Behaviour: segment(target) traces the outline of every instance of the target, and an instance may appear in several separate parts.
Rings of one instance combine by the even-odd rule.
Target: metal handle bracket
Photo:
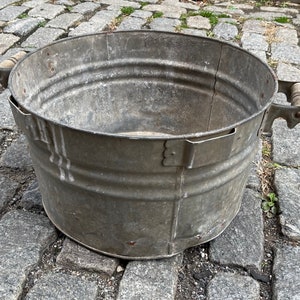
[[[167,140],[165,143],[165,147],[163,163],[164,166],[180,166],[185,167],[188,169],[196,168],[216,163],[225,160],[230,156],[235,135],[236,131],[234,128],[233,130],[225,135],[213,137],[205,140],[196,141],[192,140]]]

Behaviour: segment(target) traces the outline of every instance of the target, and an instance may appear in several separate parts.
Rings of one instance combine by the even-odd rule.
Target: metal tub
[[[17,123],[27,136],[47,215],[58,228],[68,236],[91,249],[117,257],[138,259],[168,257],[195,245],[206,242],[216,237],[228,226],[239,210],[242,196],[252,161],[257,149],[260,128],[266,111],[277,88],[277,83],[271,69],[255,56],[235,46],[212,39],[178,34],[146,31],[95,34],[61,40],[28,55],[10,72],[9,87],[12,93],[11,105]]]

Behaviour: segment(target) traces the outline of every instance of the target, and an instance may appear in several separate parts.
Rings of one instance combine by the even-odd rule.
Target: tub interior
[[[276,88],[274,76],[269,67],[256,57],[235,46],[211,39],[179,34],[145,31],[125,32],[105,33],[62,40],[32,53],[16,66],[10,77],[10,88],[18,104],[26,110],[51,121],[82,130],[115,134],[146,133],[174,135],[186,135],[229,128],[261,112],[269,105]]]

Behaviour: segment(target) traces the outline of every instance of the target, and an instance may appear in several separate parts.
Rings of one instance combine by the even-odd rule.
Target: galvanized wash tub
[[[68,236],[91,249],[117,257],[140,259],[166,257],[171,256],[191,246],[206,242],[216,237],[228,226],[239,210],[241,199],[253,158],[257,150],[259,131],[266,111],[277,88],[277,83],[271,69],[255,56],[233,45],[210,39],[178,34],[147,31],[96,34],[61,40],[30,54],[17,65],[10,74],[9,87],[12,93],[11,105],[17,123],[27,136],[47,215],[58,228]]]

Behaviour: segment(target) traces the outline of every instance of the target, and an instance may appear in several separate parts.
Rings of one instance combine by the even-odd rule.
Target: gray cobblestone
[[[235,299],[244,300],[255,300],[260,299],[260,288],[258,283],[252,278],[247,276],[243,276],[235,274],[225,273],[219,273],[213,278],[209,284],[208,289],[208,300],[237,300]]]
[[[29,9],[23,6],[8,6],[1,10],[0,11],[0,20],[3,21],[11,21],[15,19],[20,15],[27,10]]]
[[[200,29],[204,29],[208,30],[211,29],[211,25],[209,19],[201,16],[192,16],[187,18],[187,26],[190,27]]]
[[[187,34],[198,36],[201,36],[206,37],[207,35],[207,31],[203,30],[193,29],[187,28],[185,29],[184,29],[180,32]]]
[[[300,253],[300,247],[296,247],[285,245],[277,248],[273,269],[274,281],[273,294],[274,299],[279,300],[295,300],[299,299],[300,293],[300,259],[299,261]]]
[[[101,272],[107,274],[108,276],[112,276],[116,269],[119,263],[119,260],[115,258],[111,258],[107,256],[102,255],[92,251],[74,242],[67,238],[64,242],[62,250],[57,258],[57,264],[69,267],[73,269],[85,269],[91,271]]]
[[[225,40],[230,41],[235,39],[238,34],[238,30],[236,26],[231,24],[221,22],[214,27],[213,32],[215,36],[216,37]]]
[[[73,36],[92,33],[99,32],[103,30],[120,14],[119,10],[104,10],[106,11],[101,11],[95,14],[89,21],[90,22],[84,22],[82,23],[69,33],[69,36]]]
[[[265,36],[262,35],[257,33],[247,32],[248,33],[244,33],[241,39],[242,45],[243,48],[247,50],[267,51],[268,49],[268,44],[266,40]]]
[[[124,19],[118,27],[117,29],[120,30],[138,30],[142,28],[142,27],[146,22],[146,20],[138,18],[131,17],[127,17],[129,18]]]
[[[2,54],[17,42],[18,42],[20,38],[12,34],[6,34],[0,33],[0,54]]]
[[[1,9],[9,5],[20,2],[19,0],[1,0],[0,5],[0,9]]]
[[[152,12],[148,11],[140,10],[136,10],[129,16],[139,18],[146,19],[150,18],[152,16]]]
[[[37,180],[35,179],[28,187],[24,193],[20,201],[20,206],[28,210],[29,209],[36,208],[40,210],[42,210],[43,206],[42,201],[42,196],[39,190],[39,188]]]
[[[13,197],[15,193],[18,186],[18,183],[17,183],[9,178],[5,176],[0,174],[0,211],[4,210],[3,209]]]
[[[63,35],[65,32],[64,30],[56,28],[54,28],[44,27],[40,28],[31,35],[22,43],[22,47],[38,48],[46,45],[54,41]]]
[[[275,60],[277,60],[281,62],[287,62],[291,63],[298,64],[300,65],[300,47],[296,45],[284,43],[273,43],[271,48],[272,54],[271,58]]]
[[[11,211],[4,215],[0,222],[0,299],[17,300],[22,292],[22,288],[25,283],[26,277],[31,270],[38,263],[41,258],[42,252],[49,244],[53,242],[56,237],[55,230],[46,217],[41,215],[35,215],[31,213],[20,211]]]
[[[155,30],[159,30],[164,27],[164,31],[169,31],[173,32],[176,30],[176,26],[178,26],[182,23],[179,20],[166,18],[155,18],[149,25],[151,29]]]
[[[236,9],[245,10],[249,10],[253,9],[253,5],[249,4],[241,3],[225,2],[219,2],[221,3],[217,3],[216,6],[219,6],[231,9],[232,10]]]
[[[226,8],[214,6],[209,6],[205,7],[205,10],[210,11],[216,14],[226,14],[230,16],[243,16],[245,14],[243,10],[236,8],[234,8],[234,6],[230,8]]]
[[[94,282],[79,278],[73,275],[66,274],[62,273],[50,273],[45,275],[38,279],[34,286],[29,292],[25,298],[27,300],[49,300],[66,299],[91,300],[96,299],[97,293],[97,284]]]
[[[298,43],[298,39],[297,32],[295,29],[285,28],[278,28],[278,29],[276,32],[275,37],[276,41],[280,42],[284,42],[285,43],[297,45]]]
[[[294,169],[283,168],[275,171],[275,184],[278,192],[280,213],[279,217],[281,226],[282,233],[292,240],[300,240],[300,223],[299,214],[300,208],[299,197],[300,189],[299,185],[300,177],[300,170]]]
[[[23,19],[19,19],[14,21],[10,23],[5,27],[3,32],[6,33],[10,33],[14,34],[18,36],[22,36],[22,37],[26,36],[35,30],[42,21],[43,23],[44,19],[42,18],[27,18]]]
[[[27,141],[24,135],[21,135],[16,141],[12,143],[8,149],[6,151],[0,160],[0,164],[5,167],[17,169],[21,169],[30,170],[32,169],[32,161],[29,154],[28,150]]]
[[[83,2],[78,4],[72,8],[72,13],[75,12],[73,13],[87,14],[92,12],[99,8],[100,6],[99,4],[92,2]]]
[[[276,12],[265,12],[261,11],[263,12],[254,12],[249,14],[248,17],[248,18],[255,19],[263,19],[267,21],[272,21],[276,18],[281,17],[291,17],[291,16],[284,13]]]
[[[253,190],[246,189],[240,211],[228,228],[217,238],[210,243],[210,257],[212,261],[227,265],[236,265],[245,267],[252,266],[259,270],[261,269],[261,263],[263,259],[264,249],[263,222],[262,213],[260,208],[261,204],[261,200]]]
[[[292,23],[297,26],[300,26],[300,14],[298,14],[297,17],[292,20]]]
[[[47,3],[43,3],[45,4],[42,4],[33,8],[33,9],[29,11],[28,15],[34,17],[41,17],[47,19],[51,19],[55,17],[64,11],[64,6],[60,5],[56,5]]]
[[[0,113],[0,128],[3,129],[8,129],[12,130],[17,127],[16,126],[15,123],[10,107],[8,100],[11,94],[10,93],[8,89],[5,89],[0,95],[0,104],[1,108]]]
[[[279,79],[280,80],[290,81],[295,82],[300,82],[300,68],[297,68],[289,64],[279,62],[277,66],[276,72]]]
[[[132,7],[138,9],[141,7],[140,3],[136,2],[121,0],[100,0],[101,5],[102,4],[105,4],[112,5],[116,7]],[[148,0],[147,2],[149,2]]]
[[[75,13],[66,13],[58,16],[47,23],[46,27],[59,28],[66,30],[70,27],[74,26],[83,19],[83,16],[81,14]]]
[[[176,0],[164,0],[163,4],[166,5],[176,6],[179,7],[184,8],[188,10],[199,10],[199,6],[191,3],[192,2],[187,2]]]
[[[143,10],[155,12],[161,12],[163,13],[163,17],[168,18],[180,18],[181,15],[187,12],[188,11],[184,8],[176,6],[170,5],[151,5],[151,4],[143,7]],[[161,28],[163,28],[162,26]]]
[[[286,121],[280,119],[276,119],[273,125],[273,160],[280,164],[294,166],[300,166],[300,156],[298,144],[299,134],[299,125],[292,129],[288,129],[286,125]]]
[[[291,15],[296,14],[300,12],[296,9],[292,8],[277,7],[269,6],[261,6],[260,9],[261,11],[274,12],[285,14],[293,14]]]
[[[178,255],[172,258],[158,260],[140,261],[130,261],[127,266],[120,284],[117,300],[140,299],[147,300],[157,299],[174,300],[177,281],[178,268],[180,267],[182,259],[182,255]]]
[[[22,5],[30,8],[34,8],[38,6],[42,5],[48,2],[48,0],[30,0],[32,1],[27,1],[22,4]]]
[[[251,20],[246,20],[243,25],[242,31],[245,32],[252,32],[260,34],[264,34],[266,30],[266,27],[264,21],[259,20],[255,20],[249,19]]]

